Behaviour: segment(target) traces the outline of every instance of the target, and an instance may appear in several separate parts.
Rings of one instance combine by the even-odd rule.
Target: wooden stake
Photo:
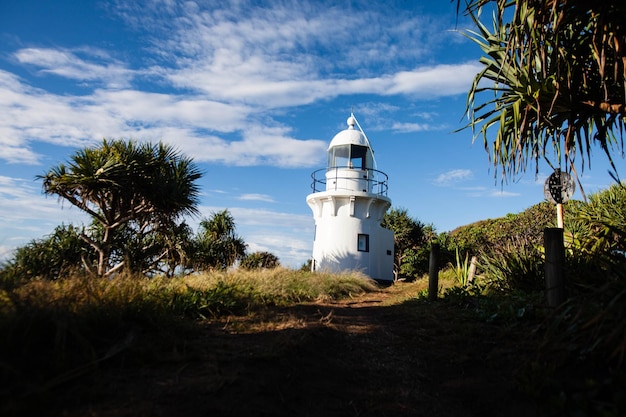
[[[559,203],[559,204],[556,205],[557,217],[557,227],[562,229],[564,228],[563,223],[563,205]]]
[[[439,255],[440,245],[436,243],[432,243],[431,247],[429,263],[429,282],[428,297],[429,301],[436,301],[438,294],[438,271]]]
[[[562,228],[545,228],[544,233],[545,265],[545,278],[547,302],[549,307],[557,307],[565,301],[564,268],[564,262],[565,254]]]

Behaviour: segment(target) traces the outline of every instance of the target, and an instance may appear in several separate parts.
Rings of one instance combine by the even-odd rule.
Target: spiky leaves
[[[246,244],[243,239],[236,234],[234,218],[227,209],[213,213],[209,219],[202,219],[200,223],[200,228],[196,240],[196,247],[193,256],[193,267],[196,271],[211,270],[225,270],[234,265],[237,260],[243,259],[246,253]]]
[[[129,227],[140,235],[169,228],[176,219],[185,214],[197,214],[199,190],[196,182],[202,175],[191,159],[185,157],[170,146],[160,143],[154,144],[120,140],[104,140],[99,147],[81,149],[70,158],[69,162],[50,169],[48,173],[42,176],[44,193],[51,195],[56,195],[89,214],[102,229],[98,236],[83,234],[82,238],[98,252],[98,259],[95,273],[101,276],[114,272],[124,265],[124,256],[120,256],[115,266],[110,264],[111,256],[114,250],[115,232]]]
[[[485,67],[476,77],[468,95],[467,106],[469,125],[477,136],[482,138],[496,172],[500,172],[503,181],[516,176],[525,170],[529,163],[534,162],[538,173],[538,161],[545,158],[549,164],[561,166],[561,161],[567,169],[576,172],[574,162],[577,156],[584,170],[593,146],[599,146],[607,156],[612,168],[611,174],[617,179],[618,175],[612,157],[623,149],[623,132],[626,114],[626,4],[621,0],[594,1],[590,0],[474,0],[465,7],[478,29],[467,34],[483,48],[484,56],[480,61]],[[494,5],[493,27],[490,31],[478,18],[487,5]]]

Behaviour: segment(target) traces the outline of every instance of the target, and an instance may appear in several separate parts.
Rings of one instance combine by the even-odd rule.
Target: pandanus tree
[[[234,265],[237,260],[243,259],[246,253],[246,245],[244,240],[236,234],[234,218],[227,209],[212,214],[210,218],[205,218],[200,221],[199,230],[195,243],[195,250],[193,256],[193,269],[197,271],[212,270],[224,270]]]
[[[483,141],[496,173],[500,172],[503,181],[524,171],[529,163],[534,163],[538,174],[540,159],[555,167],[561,163],[578,178],[575,159],[580,159],[582,169],[589,164],[592,148],[599,147],[606,155],[611,166],[610,175],[620,180],[612,156],[622,153],[626,111],[626,3],[622,0],[470,0],[465,5],[465,11],[471,16],[478,30],[468,33],[480,46],[484,54],[480,61],[485,67],[475,78],[468,95],[467,105],[468,125]],[[488,8],[493,11],[493,26],[491,30],[479,20]]]
[[[78,150],[67,163],[52,168],[42,177],[44,192],[49,195],[55,195],[91,215],[98,233],[81,233],[81,238],[98,253],[96,262],[83,258],[84,267],[99,276],[108,276],[129,264],[129,254],[119,242],[120,236],[130,231],[136,240],[146,243],[149,234],[168,233],[176,227],[172,227],[181,216],[197,214],[199,190],[196,182],[202,175],[191,159],[184,156],[170,146],[162,143],[155,144],[121,140],[104,140],[99,147]],[[161,258],[172,252],[163,248]]]

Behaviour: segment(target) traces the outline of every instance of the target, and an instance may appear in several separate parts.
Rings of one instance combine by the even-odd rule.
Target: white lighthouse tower
[[[327,167],[313,172],[312,194],[307,195],[306,201],[313,213],[315,224],[315,236],[313,248],[312,270],[338,272],[349,270],[358,270],[378,281],[393,281],[394,236],[392,231],[382,227],[381,222],[386,211],[391,205],[391,200],[387,197],[388,185],[388,178],[386,174],[377,170],[372,149],[368,140],[353,114],[347,120],[348,128],[336,134],[329,145]]]

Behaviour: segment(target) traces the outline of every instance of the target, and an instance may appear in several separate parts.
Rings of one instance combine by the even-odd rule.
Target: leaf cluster
[[[428,266],[429,248],[428,244],[432,238],[436,236],[436,231],[432,225],[425,225],[418,220],[411,217],[406,208],[393,208],[384,215],[381,226],[394,231],[394,274],[397,280],[399,276],[410,277],[418,276],[428,271]]]
[[[468,126],[481,137],[497,174],[500,168],[503,181],[524,171],[529,163],[534,161],[537,173],[539,160],[544,158],[551,166],[563,164],[576,173],[574,162],[577,157],[581,159],[583,169],[593,147],[598,146],[603,150],[612,166],[612,174],[617,180],[618,174],[612,158],[613,153],[623,147],[624,118],[626,114],[626,6],[622,0],[590,1],[565,0],[474,0],[467,4],[466,11],[474,21],[477,30],[468,32],[468,36],[480,46],[484,54],[480,61],[485,67],[476,77],[467,97]],[[494,6],[493,26],[490,30],[479,19],[486,6]]]
[[[199,188],[196,182],[202,175],[191,159],[186,157],[170,146],[164,144],[138,143],[132,140],[104,140],[99,147],[81,149],[74,153],[67,164],[59,164],[40,177],[43,181],[44,192],[49,195],[55,195],[84,211],[92,217],[96,233],[81,233],[80,238],[97,253],[97,260],[93,264],[85,260],[82,267],[99,276],[111,275],[125,266],[135,269],[141,269],[147,265],[126,265],[130,260],[115,241],[132,232],[135,239],[134,247],[147,251],[146,243],[178,228],[177,220],[185,214],[198,214]],[[165,254],[156,255],[157,259]]]

